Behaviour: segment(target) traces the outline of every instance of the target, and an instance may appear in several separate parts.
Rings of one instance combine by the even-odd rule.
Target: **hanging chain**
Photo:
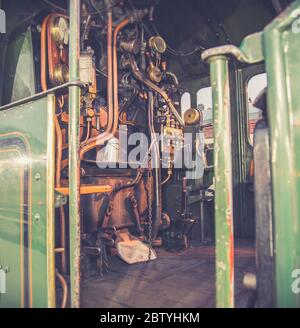
[[[151,260],[152,248],[152,230],[153,218],[152,201],[152,197],[153,181],[153,177],[151,165],[151,161],[149,159],[148,174],[147,188],[148,190],[148,234],[149,254],[148,258],[149,262]]]

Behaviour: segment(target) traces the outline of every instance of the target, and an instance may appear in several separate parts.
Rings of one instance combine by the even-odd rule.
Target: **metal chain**
[[[153,177],[151,165],[150,162],[152,161],[149,161],[148,174],[147,188],[148,190],[148,209],[149,207],[148,214],[148,235],[149,253],[148,258],[149,262],[151,260],[152,248],[152,228],[153,220],[152,201],[152,193],[153,181]]]

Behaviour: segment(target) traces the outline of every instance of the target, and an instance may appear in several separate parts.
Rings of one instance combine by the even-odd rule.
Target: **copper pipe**
[[[117,46],[117,37],[119,32],[131,22],[132,21],[129,18],[125,19],[117,25],[114,31],[113,48],[113,69],[114,67],[113,74],[114,74],[113,81],[113,91],[114,111],[114,121],[113,130],[112,134],[114,135],[118,127],[119,117],[119,111],[118,90],[118,67]]]
[[[107,70],[108,74],[107,81],[107,91],[108,113],[108,121],[104,133],[95,137],[91,138],[87,141],[81,145],[80,158],[82,159],[85,153],[94,148],[98,145],[102,144],[112,138],[114,134],[113,131],[113,123],[115,112],[113,101],[113,72],[112,49],[112,12],[109,10],[107,13]]]
[[[116,27],[114,31],[113,44],[113,125],[111,131],[107,132],[106,131],[102,134],[96,137],[91,138],[87,143],[82,146],[80,153],[80,158],[82,159],[85,153],[94,148],[98,145],[101,145],[112,138],[116,132],[118,127],[119,113],[118,90],[118,69],[117,46],[117,37],[119,32],[132,21],[128,18],[120,22]]]
[[[168,183],[170,180],[172,176],[172,173],[168,173],[168,175],[164,181],[162,183],[161,181],[161,186],[162,186]]]
[[[52,14],[47,16],[44,20],[42,24],[41,33],[41,83],[42,91],[46,91],[48,88],[47,84],[46,63],[46,58],[47,46],[46,42],[47,36],[47,27],[50,19],[53,15]],[[57,187],[60,187],[61,173],[62,148],[62,133],[59,122],[56,116],[55,115],[54,121],[55,119],[55,129],[57,142],[56,143],[56,172],[55,176],[56,182]]]
[[[56,270],[56,276],[60,282],[62,286],[63,294],[61,308],[65,308],[67,303],[68,289],[67,283],[66,282],[63,276]]]
[[[55,116],[54,121],[55,119],[56,141],[56,186],[59,187],[61,186],[61,175],[62,155],[62,148],[63,144],[62,139],[62,131],[57,117]],[[61,247],[65,250],[66,245],[65,232],[65,226],[66,222],[64,208],[62,205],[60,208],[60,241]],[[66,253],[65,251],[61,253],[61,259],[62,271],[65,275],[66,271]]]
[[[48,15],[43,21],[41,29],[41,87],[43,91],[45,91],[49,88],[47,86],[46,75],[46,45],[47,27],[49,20],[52,15]]]
[[[112,48],[112,14],[111,10],[108,10],[107,16],[108,20],[107,27],[107,70],[108,74],[107,83],[107,91],[108,113],[108,122],[105,131],[106,133],[110,131],[112,127],[113,119],[113,96],[112,92],[113,86],[113,75]]]
[[[56,186],[59,187],[61,186],[61,172],[62,152],[62,148],[63,144],[62,139],[62,131],[57,117],[55,116],[54,120],[55,120],[56,141],[56,173],[55,178],[56,182]]]
[[[61,96],[59,100],[58,99],[59,107],[62,109],[64,106],[64,102],[65,104],[64,97],[65,96]]]
[[[66,251],[66,236],[65,238],[66,232],[65,230],[66,222],[64,208],[62,205],[60,208],[60,224],[61,228],[60,235],[60,244],[64,251],[62,252],[61,253],[61,257],[62,273],[65,274],[66,274],[67,270]]]
[[[62,131],[57,117],[55,115],[56,142],[56,186],[59,187],[61,186],[61,176],[62,156],[62,150],[63,146],[62,135]],[[66,254],[65,250],[66,246],[65,229],[66,222],[64,208],[62,205],[60,208],[60,240],[61,246],[64,250],[61,254],[61,260],[62,270],[63,274],[66,274],[67,267],[66,264]]]

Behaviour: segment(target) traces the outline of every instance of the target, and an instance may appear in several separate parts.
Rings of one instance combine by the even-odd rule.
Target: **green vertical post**
[[[221,55],[219,56],[213,56],[208,59],[210,66],[211,82],[213,98],[214,132],[214,166],[215,188],[215,216],[216,238],[216,305],[220,308],[230,308],[234,307],[234,252],[233,229],[232,190],[232,162],[231,139],[230,99],[229,78],[228,57]]]
[[[235,58],[239,61],[245,63],[256,63],[263,60],[262,43],[262,33],[256,33],[246,37],[243,41],[240,48],[233,45],[225,45],[206,50],[202,54],[202,60],[207,61],[210,65],[210,70],[213,99],[214,129],[214,161],[215,193],[215,212],[216,246],[216,305],[220,308],[230,308],[234,307],[234,248],[233,225],[233,206],[232,199],[233,195],[232,148],[231,119],[230,89],[229,70],[229,60],[230,56]]]
[[[264,35],[264,41],[266,64],[268,79],[268,118],[270,127],[271,143],[273,200],[275,257],[276,303],[277,307],[300,307],[300,294],[293,290],[293,284],[298,285],[296,279],[299,278],[296,270],[300,270],[300,147],[300,97],[300,86],[299,82],[300,70],[299,53],[300,43],[297,18],[300,11],[300,1],[297,1],[265,28]]]
[[[69,175],[69,223],[70,245],[70,269],[71,301],[71,307],[75,308],[80,307],[80,249],[81,245],[80,238],[80,168],[79,145],[80,111],[80,88],[76,86],[72,86],[69,90]],[[79,80],[80,37],[80,0],[70,0],[70,34],[69,57],[69,77],[70,81]]]

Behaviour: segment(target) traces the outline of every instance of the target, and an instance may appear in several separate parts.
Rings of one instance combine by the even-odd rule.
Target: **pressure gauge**
[[[63,17],[59,16],[61,17],[56,17],[53,22],[53,24],[51,30],[51,34],[56,44],[61,45],[61,44],[68,45],[69,41],[69,23],[67,19]]]
[[[160,54],[164,53],[166,51],[167,47],[165,40],[162,37],[158,36],[154,36],[149,39],[149,45],[152,50],[153,51]]]

